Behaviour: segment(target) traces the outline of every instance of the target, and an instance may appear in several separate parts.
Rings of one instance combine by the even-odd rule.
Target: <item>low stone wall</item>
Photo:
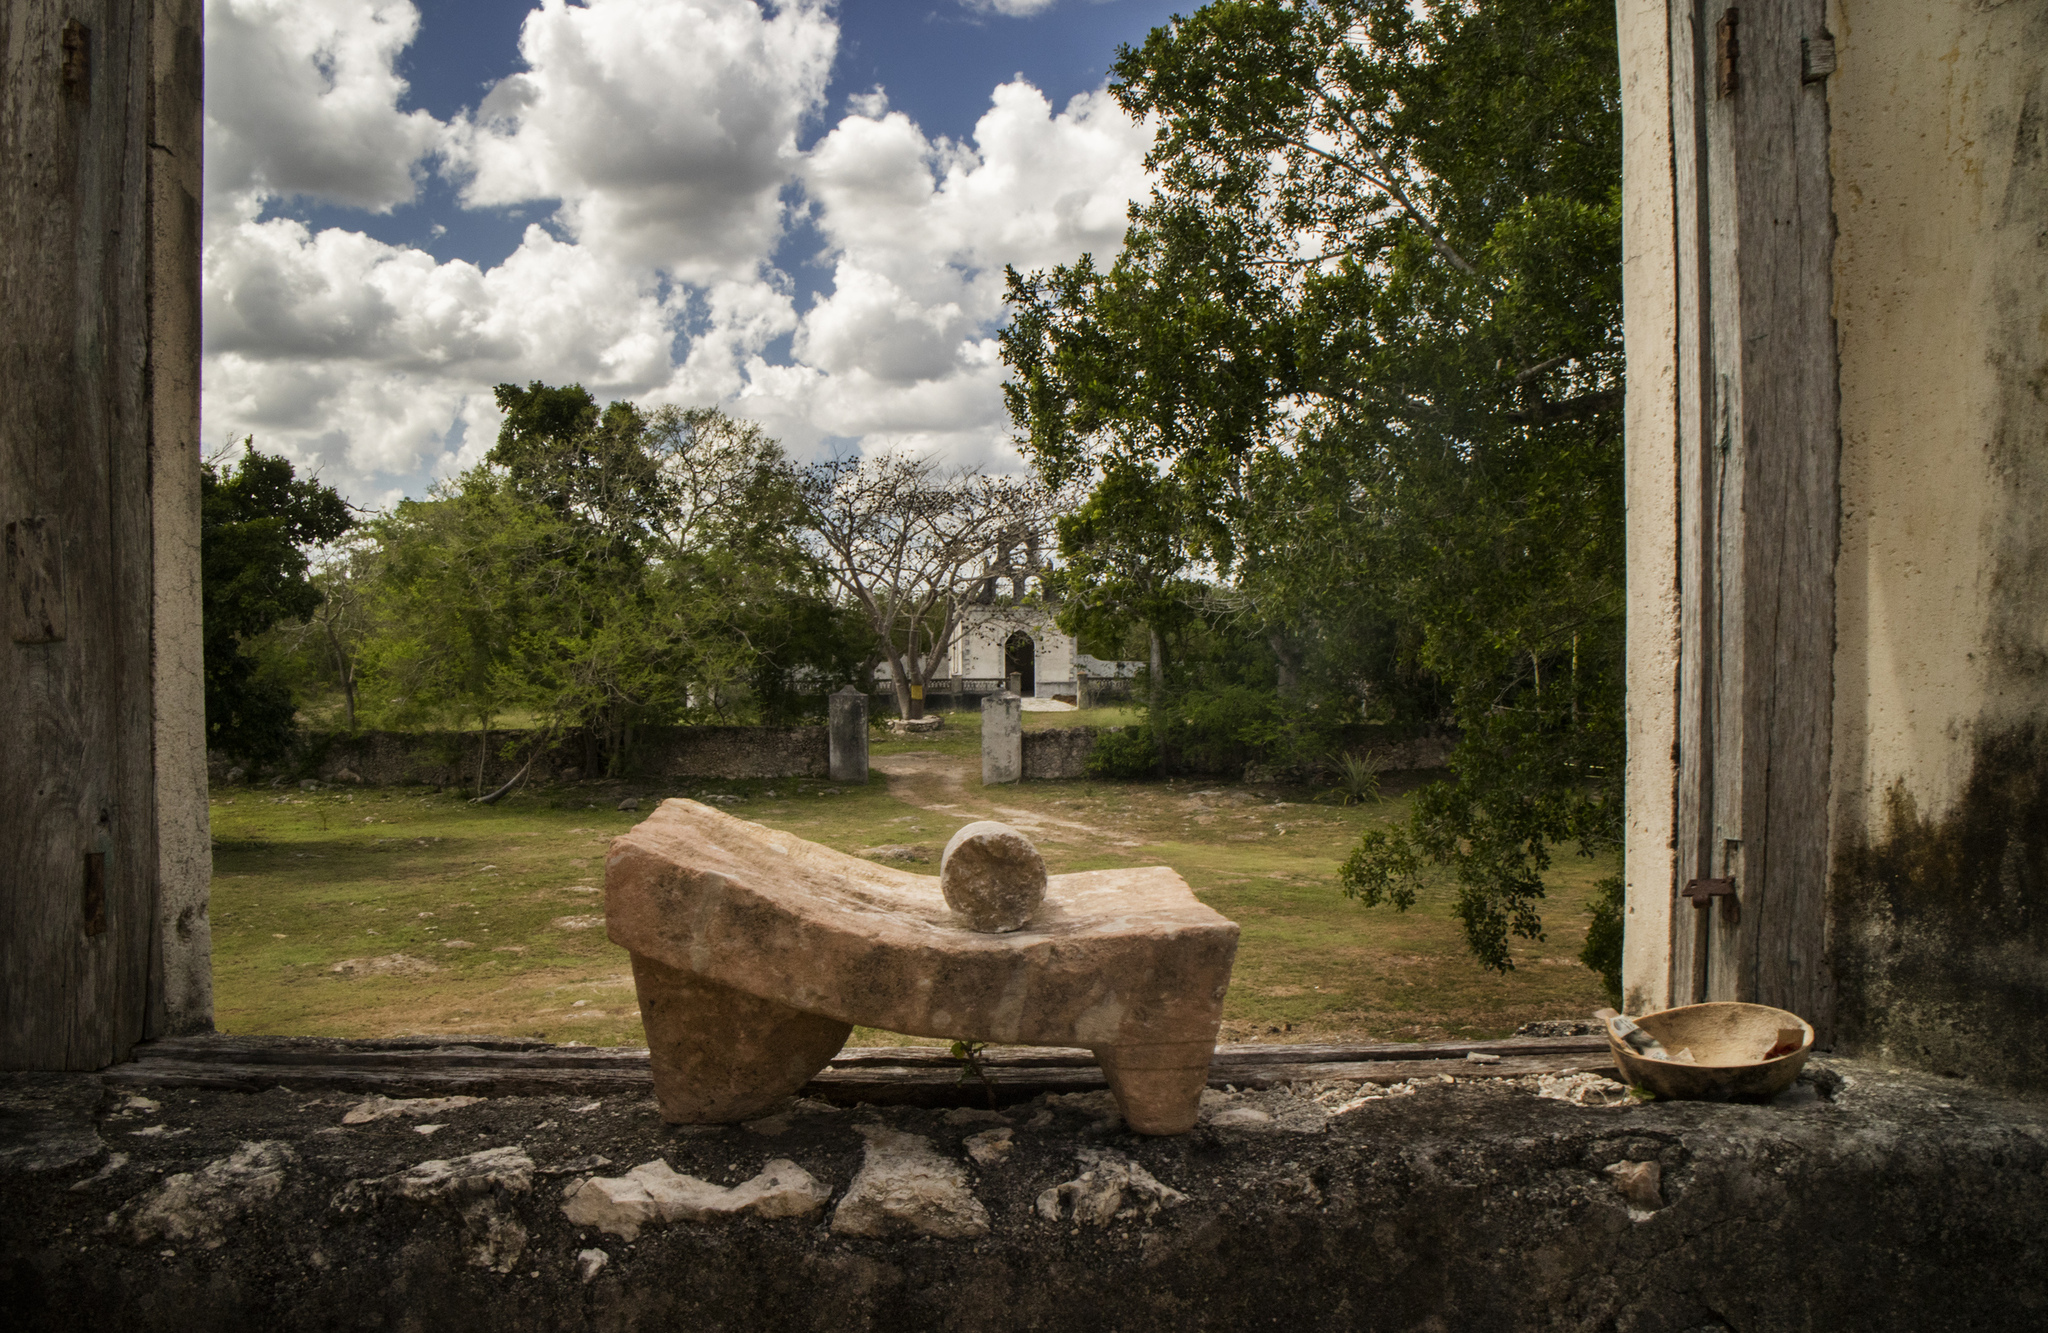
[[[998,1112],[800,1103],[746,1127],[670,1127],[644,1089],[392,1106],[344,1092],[109,1089],[94,1075],[0,1075],[0,1307],[15,1330],[363,1329],[1088,1330],[1622,1330],[1638,1332],[2040,1328],[2048,1306],[2048,1108],[1952,1081],[1841,1060],[1773,1105],[1580,1104],[1545,1096],[1540,1080],[1450,1080],[1215,1095],[1194,1133],[1161,1140],[1125,1133],[1102,1092],[1044,1098]],[[675,1186],[669,1169],[708,1184]]]
[[[492,732],[487,741],[477,733],[368,731],[352,734],[316,734],[305,739],[282,767],[283,775],[347,781],[346,773],[370,785],[477,785],[482,753],[482,784],[492,788],[513,777],[527,761],[536,736],[526,731]],[[691,726],[643,728],[636,730],[623,776],[725,779],[827,776],[828,735],[825,726]],[[597,776],[583,772],[581,745],[561,740],[535,760],[527,778],[536,783]],[[232,764],[220,755],[209,755],[209,773],[215,782],[225,780]]]
[[[1025,780],[1071,780],[1087,777],[1087,763],[1102,729],[1087,727],[1026,730],[1023,734],[1023,776]],[[1426,735],[1401,735],[1375,739],[1350,747],[1352,753],[1370,753],[1379,761],[1382,772],[1438,769],[1446,766],[1457,737],[1444,734]],[[1244,769],[1240,779],[1247,782],[1299,782],[1306,776],[1296,770],[1253,762]],[[1234,770],[1227,776],[1240,778]]]
[[[1070,780],[1087,777],[1087,761],[1096,743],[1098,729],[1090,727],[1027,729],[1022,733],[1023,763],[1023,780]]]

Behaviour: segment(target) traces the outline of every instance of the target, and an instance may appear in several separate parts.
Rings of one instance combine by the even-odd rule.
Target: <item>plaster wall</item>
[[[1041,697],[1072,690],[1075,679],[1076,641],[1058,629],[1053,609],[1037,607],[965,607],[948,657],[952,675],[957,678],[998,678],[1006,675],[1004,645],[1011,634],[1020,630],[1031,637],[1034,644],[1035,694]]]
[[[2048,572],[2048,463],[2042,393],[2048,358],[2048,272],[2042,251],[2048,208],[2043,156],[2048,12],[2038,5],[1961,4],[1936,0],[1842,0],[1834,6],[1839,65],[1830,93],[1836,214],[1835,293],[1842,392],[1842,521],[1839,563],[1835,801],[1842,832],[1879,830],[1887,792],[1902,782],[1924,817],[1940,818],[1965,790],[1977,736],[2040,715],[2048,700],[2048,589],[2026,580]]]
[[[1624,880],[1627,887],[1623,976],[1626,1008],[1634,1014],[1669,1006],[1674,862],[1679,613],[1677,546],[1677,285],[1669,97],[1669,33],[1666,0],[1621,0],[1617,6],[1622,94],[1624,180],[1623,267],[1626,378],[1627,666]]]
[[[1835,215],[1834,287],[1841,377],[1841,493],[1829,941],[1845,1044],[1923,1066],[2048,1087],[2048,624],[2048,6],[1956,0],[1836,0],[1829,11],[1839,60],[1829,88]]]

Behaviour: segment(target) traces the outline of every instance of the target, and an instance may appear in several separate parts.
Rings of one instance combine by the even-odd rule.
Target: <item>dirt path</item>
[[[1122,832],[1020,806],[993,803],[977,780],[979,759],[933,752],[913,752],[875,758],[870,766],[887,777],[892,798],[955,819],[996,819],[1035,836],[1051,835],[1072,845],[1077,833],[1101,847],[1134,848],[1144,844]],[[1012,800],[1017,799],[1015,788],[1004,795]]]

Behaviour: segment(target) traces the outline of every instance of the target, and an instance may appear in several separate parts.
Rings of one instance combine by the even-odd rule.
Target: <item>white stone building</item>
[[[1103,660],[1079,651],[1075,639],[1057,627],[1055,605],[964,605],[952,641],[930,683],[930,695],[964,698],[993,692],[1013,674],[1021,676],[1021,692],[1028,697],[1045,698],[1077,695],[1077,667],[1095,681],[1135,677],[1141,662]],[[887,667],[877,671],[878,686],[887,682]]]

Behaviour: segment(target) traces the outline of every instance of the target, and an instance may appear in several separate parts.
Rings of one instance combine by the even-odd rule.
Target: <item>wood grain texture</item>
[[[0,12],[0,301],[0,523],[40,517],[53,524],[62,570],[64,638],[40,643],[0,642],[0,924],[0,1068],[91,1069],[121,1058],[141,1033],[148,980],[154,868],[150,727],[151,518],[149,465],[148,4],[143,0],[17,0]],[[82,901],[88,854],[102,856],[105,933],[88,935]],[[73,78],[65,79],[65,25],[85,33],[71,45]]]
[[[1836,554],[1838,545],[1838,394],[1831,269],[1834,234],[1825,86],[1805,79],[1805,39],[1826,27],[1822,0],[1779,0],[1744,21],[1746,76],[1736,126],[1743,179],[1739,278],[1744,322],[1743,496],[1757,531],[1744,552],[1745,754],[1749,754],[1740,810],[1745,830],[1741,918],[1728,927],[1732,997],[1772,1004],[1800,1013],[1826,1033],[1832,990],[1824,965],[1828,790],[1831,758]]]
[[[1806,39],[1824,31],[1821,0],[1758,0],[1740,7],[1735,80],[1722,87],[1712,35],[1725,7],[1676,0],[1672,7],[1674,140],[1679,146],[1681,297],[1698,316],[1681,331],[1681,684],[1678,888],[1694,877],[1733,877],[1740,902],[1674,910],[1674,999],[1748,999],[1793,1009],[1826,1031],[1831,995],[1822,964],[1833,670],[1838,441],[1831,265],[1833,237],[1824,85],[1804,80]]]
[[[1707,128],[1704,111],[1706,63],[1697,7],[1680,0],[1670,6],[1671,101],[1678,322],[1677,329],[1679,658],[1678,767],[1674,881],[1666,887],[1672,936],[1669,996],[1674,1005],[1695,1001],[1705,993],[1706,925],[1680,893],[1685,882],[1709,872],[1714,755],[1713,746],[1714,561],[1712,411],[1715,402],[1708,281]]]
[[[255,1091],[276,1087],[410,1096],[652,1093],[652,1078],[645,1049],[566,1047],[521,1040],[463,1039],[459,1044],[435,1045],[424,1039],[381,1041],[276,1038],[196,1037],[145,1043],[132,1061],[108,1070],[102,1077],[111,1088],[192,1087]],[[1412,1045],[1228,1045],[1218,1047],[1208,1077],[1211,1087],[1267,1088],[1291,1083],[1329,1081],[1389,1084],[1416,1077],[1499,1078],[1544,1073],[1613,1072],[1611,1056],[1602,1038],[1526,1038],[1489,1042]],[[981,1056],[988,1084],[972,1077],[962,1083],[959,1064],[938,1046],[845,1049],[802,1093],[839,1104],[954,1106],[986,1104],[991,1087],[998,1102],[1009,1105],[1048,1092],[1082,1092],[1106,1089],[1106,1082],[1088,1050],[1020,1047],[990,1049]],[[1468,1061],[1473,1052],[1501,1057],[1496,1064]]]
[[[55,521],[45,517],[25,517],[4,525],[4,570],[9,636],[14,642],[31,644],[59,642],[66,637],[67,614],[63,587],[61,542]]]
[[[151,440],[153,766],[155,787],[156,901],[146,1032],[152,1036],[210,1030],[212,1023],[211,935],[208,902],[212,866],[205,747],[200,540],[200,250],[203,58],[203,0],[156,0],[152,7],[150,180],[152,261],[150,394]]]

